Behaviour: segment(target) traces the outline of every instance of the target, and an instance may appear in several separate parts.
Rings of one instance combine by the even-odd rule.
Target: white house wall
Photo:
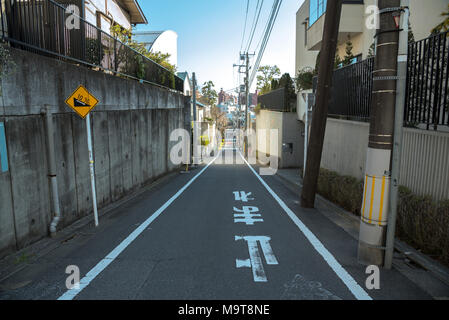
[[[97,24],[96,12],[98,11],[102,13],[106,16],[113,19],[115,24],[116,23],[127,29],[131,28],[130,17],[128,13],[124,10],[113,0],[85,0],[85,17],[87,21],[96,26]],[[102,22],[101,29],[109,34],[110,32],[110,22],[106,19],[102,18]],[[106,3],[107,5],[107,13],[106,10]]]
[[[163,32],[155,41],[151,49],[152,52],[159,52],[171,54],[168,60],[170,64],[178,65],[177,56],[177,42],[178,36],[176,32],[169,30]]]

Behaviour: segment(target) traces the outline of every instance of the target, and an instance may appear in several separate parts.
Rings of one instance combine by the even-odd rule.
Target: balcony
[[[338,37],[338,42],[345,42],[348,36],[352,37],[363,32],[364,26],[364,16],[365,16],[363,3],[359,4],[343,4],[340,24],[340,28]],[[321,49],[321,46],[324,28],[325,14],[323,14],[314,24],[310,26],[307,32],[307,49],[313,51],[317,51]]]

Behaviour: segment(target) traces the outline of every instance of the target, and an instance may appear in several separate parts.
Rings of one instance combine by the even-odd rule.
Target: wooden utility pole
[[[246,97],[245,102],[246,103],[245,110],[245,129],[244,144],[245,148],[244,152],[245,158],[248,158],[248,140],[247,135],[249,127],[248,115],[248,111],[250,104],[249,97],[250,93],[249,82],[249,54],[247,51],[245,54],[246,59],[245,68],[245,87],[246,91],[245,93]]]
[[[361,219],[358,252],[358,259],[361,264],[372,265],[382,265],[384,261],[385,241],[389,211],[389,197],[391,182],[391,161],[393,142],[398,71],[398,46],[400,29],[399,22],[401,10],[400,5],[400,0],[378,0],[379,12],[379,28],[376,33],[377,41],[375,62],[373,74],[373,86],[370,121],[370,131],[367,155],[364,195],[361,211]]]
[[[324,140],[328,109],[328,105],[331,95],[332,81],[340,21],[342,6],[342,0],[337,0],[333,1],[327,1],[327,5],[322,43],[322,47],[320,55],[320,66],[318,74],[318,83],[316,95],[316,105],[313,109],[313,115],[308,152],[307,162],[301,198],[301,206],[304,208],[313,208],[315,200]]]

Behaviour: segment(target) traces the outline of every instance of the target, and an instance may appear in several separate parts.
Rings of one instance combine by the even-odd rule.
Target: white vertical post
[[[309,103],[308,98],[309,96],[306,92],[305,97],[306,107],[305,122],[305,126],[304,145],[304,159],[303,174],[303,178],[304,178],[306,170],[307,155],[308,145],[309,125]]]
[[[98,218],[98,212],[97,205],[96,192],[95,179],[94,162],[93,153],[92,142],[91,129],[90,114],[88,114],[86,118],[87,141],[88,145],[89,160],[90,168],[91,183],[92,195],[93,209],[95,222],[95,226],[98,227],[99,223]]]
[[[409,14],[409,0],[401,0],[401,5],[404,9],[401,17],[402,29],[399,40],[398,63],[398,76],[397,85],[394,136],[394,142],[392,158],[392,180],[390,192],[390,197],[389,210],[390,214],[387,228],[385,257],[383,266],[387,269],[391,269],[393,261],[395,234],[398,202],[398,195],[400,172],[401,165],[403,132],[403,124],[406,95],[406,82],[408,62],[408,50]]]

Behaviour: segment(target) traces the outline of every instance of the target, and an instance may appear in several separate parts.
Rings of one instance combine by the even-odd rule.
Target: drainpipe
[[[60,210],[58,188],[56,170],[55,150],[54,135],[53,116],[51,106],[45,105],[41,112],[41,113],[45,118],[47,138],[46,140],[47,144],[47,157],[49,165],[49,171],[48,176],[50,180],[51,186],[52,208],[53,217],[52,221],[50,225],[50,230],[51,236],[55,236],[58,224],[61,219],[61,214]]]

